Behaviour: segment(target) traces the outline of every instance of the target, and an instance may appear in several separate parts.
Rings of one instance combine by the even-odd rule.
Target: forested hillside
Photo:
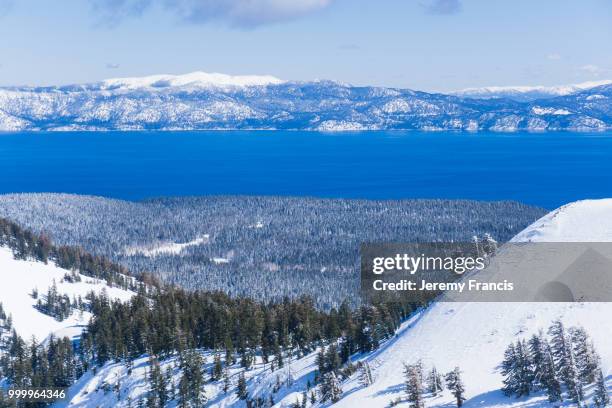
[[[266,197],[203,197],[165,198],[139,202],[133,202],[86,196],[55,194],[14,194],[0,196],[0,217],[6,217],[47,236],[62,245],[77,245],[94,254],[106,256],[136,273],[149,272],[165,281],[189,289],[219,290],[229,294],[277,301],[286,296],[294,298],[309,294],[322,308],[339,307],[344,299],[354,299],[358,289],[359,244],[363,242],[392,242],[469,241],[487,234],[502,243],[544,214],[544,210],[514,202],[484,202],[457,200],[413,200],[385,201]]]

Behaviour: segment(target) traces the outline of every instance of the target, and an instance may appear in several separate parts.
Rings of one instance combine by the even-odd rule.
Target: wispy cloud
[[[431,14],[442,15],[450,15],[458,13],[462,10],[462,5],[460,0],[428,0],[421,3],[422,7],[424,7],[427,12]]]
[[[551,53],[546,56],[547,59],[553,61],[557,60],[561,60],[562,58],[560,54],[555,53]]]
[[[248,28],[297,19],[327,7],[334,0],[89,0],[100,17],[102,25],[114,25],[127,17],[139,16],[154,6],[158,6],[177,17],[182,21],[199,24],[216,21],[226,22],[229,26]]]
[[[115,63],[107,63],[106,66],[107,69],[116,69],[120,68],[120,65]]]

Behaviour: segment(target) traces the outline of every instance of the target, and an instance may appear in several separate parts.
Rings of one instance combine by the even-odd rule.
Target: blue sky
[[[0,85],[42,85],[90,82],[106,78],[167,73],[181,74],[198,70],[231,74],[271,74],[283,79],[334,79],[355,84],[368,84],[441,91],[491,85],[552,85],[612,78],[612,0],[522,0],[502,1],[480,0],[83,0],[0,0]]]

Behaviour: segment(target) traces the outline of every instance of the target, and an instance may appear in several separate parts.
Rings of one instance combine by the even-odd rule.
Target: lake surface
[[[253,132],[110,132],[10,133],[0,134],[0,193],[19,192],[64,192],[97,195],[135,200],[158,196],[244,194],[386,199],[409,198],[459,198],[485,200],[516,200],[550,209],[577,199],[612,197],[612,133],[525,133],[373,132],[345,133],[284,132],[257,131]]]

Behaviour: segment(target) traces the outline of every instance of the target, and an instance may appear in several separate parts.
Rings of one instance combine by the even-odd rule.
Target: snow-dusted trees
[[[239,399],[243,400],[247,400],[248,398],[248,392],[246,378],[245,379],[244,371],[242,371],[239,375],[239,376],[236,389],[236,394]]]
[[[424,391],[423,382],[423,370],[421,362],[418,362],[414,364],[404,364],[405,389],[407,401],[409,402],[411,408],[425,408],[424,399],[423,395]]]
[[[204,378],[203,367],[204,361],[201,355],[196,350],[190,349],[186,349],[180,357],[180,366],[182,373],[179,383],[179,408],[191,408],[200,407],[204,405],[206,401],[206,396],[204,390]]]
[[[610,405],[611,399],[606,386],[602,370],[598,370],[595,380],[595,392],[593,400],[596,407],[606,407]]]
[[[426,380],[427,388],[428,392],[435,396],[443,390],[443,383],[442,376],[437,370],[434,365],[427,375],[427,382]]]
[[[585,329],[581,327],[574,327],[569,329],[570,337],[579,377],[584,384],[594,383],[599,367],[599,357],[596,352],[593,344],[590,340],[588,335]]]
[[[367,387],[373,384],[373,377],[369,363],[366,361],[362,362],[358,362],[359,379],[360,383],[365,387]]]
[[[168,388],[168,382],[169,378],[162,373],[159,362],[155,356],[150,356],[149,361],[149,375],[148,379],[150,386],[147,398],[147,408],[164,408],[169,400],[170,398]]]
[[[529,395],[531,391],[545,390],[550,402],[562,401],[565,393],[566,398],[579,405],[584,399],[584,386],[595,383],[599,372],[599,358],[587,333],[583,328],[577,327],[566,329],[561,320],[553,321],[548,331],[549,340],[541,333],[532,336],[526,344],[523,339],[511,344],[506,349],[501,367],[504,378],[502,391],[507,395],[523,396]]]
[[[512,344],[506,349],[502,366],[502,373],[505,377],[503,390],[504,394],[520,396],[529,395],[532,388],[533,378],[533,374],[532,361],[529,355],[525,341],[517,341],[516,344]]]
[[[104,255],[127,267],[135,274],[156,270],[157,277],[185,288],[219,290],[266,301],[280,300],[285,296],[296,298],[305,293],[311,296],[319,307],[327,309],[338,308],[343,300],[348,299],[354,307],[357,303],[358,273],[348,280],[347,270],[358,271],[358,251],[360,242],[427,242],[442,241],[467,242],[474,235],[481,237],[488,233],[501,243],[510,238],[530,223],[544,214],[543,210],[511,202],[491,202],[432,200],[371,201],[273,197],[227,197],[165,198],[136,203],[98,198],[63,195],[44,194],[0,197],[0,217],[7,217],[33,230],[35,236],[47,230],[58,244],[80,246],[94,255]],[[81,257],[78,252],[64,251],[60,255],[62,265],[72,267],[83,261],[88,265],[94,260]],[[19,234],[19,252],[26,256],[29,248],[43,249],[44,240],[31,247],[26,234]],[[178,252],[168,250],[173,244],[194,242],[199,238],[203,240]],[[214,262],[215,257],[229,260],[227,264]],[[160,250],[154,257],[146,250]],[[328,273],[320,274],[323,267]],[[52,249],[48,257],[55,256]]]
[[[320,392],[321,398],[319,399],[323,402],[330,400],[333,404],[337,402],[342,398],[342,390],[340,382],[337,376],[334,372],[329,372],[323,376],[320,385]]]
[[[451,372],[447,373],[445,377],[447,389],[451,392],[455,399],[457,407],[461,407],[466,399],[465,396],[465,387],[461,378],[461,372],[459,367],[455,367]]]

